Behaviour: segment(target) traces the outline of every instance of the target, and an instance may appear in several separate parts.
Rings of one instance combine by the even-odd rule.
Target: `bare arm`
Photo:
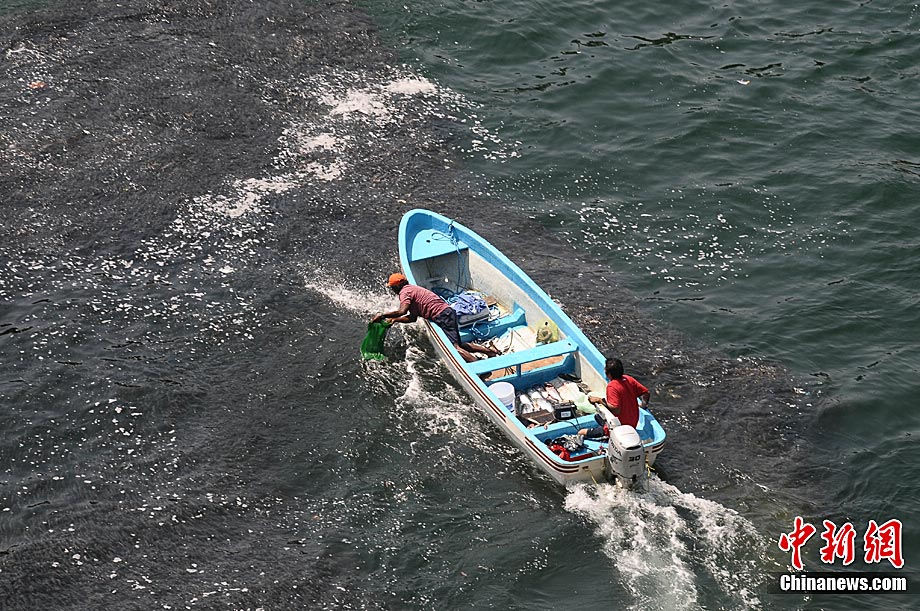
[[[605,406],[614,416],[619,416],[620,412],[620,408],[617,404],[617,406],[610,405],[606,399],[601,397],[589,397],[589,402],[593,404],[601,404]]]
[[[408,314],[400,317],[395,318],[391,318],[390,323],[411,323],[417,321],[417,316],[412,314]]]
[[[401,304],[399,309],[384,313],[377,314],[370,322],[378,322],[386,317],[393,320],[390,322],[410,322],[414,321],[416,317],[411,315],[405,316],[409,310],[409,303]]]

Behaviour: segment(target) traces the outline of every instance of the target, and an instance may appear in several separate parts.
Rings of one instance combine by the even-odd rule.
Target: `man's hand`
[[[384,318],[383,314],[378,313],[378,314],[373,317],[370,322],[372,323],[376,323],[383,319]]]

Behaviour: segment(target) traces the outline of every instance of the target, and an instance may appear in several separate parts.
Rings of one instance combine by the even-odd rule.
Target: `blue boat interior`
[[[578,347],[572,340],[565,339],[536,347],[466,364],[466,369],[476,375],[504,369],[505,375],[491,378],[487,382],[489,386],[497,382],[510,382],[519,393],[535,386],[541,386],[562,374],[573,374]],[[526,430],[543,444],[562,435],[575,434],[582,429],[596,427],[597,423],[593,415],[585,415],[572,419],[558,421]],[[516,308],[513,313],[489,323],[480,323],[477,330],[466,330],[467,337],[484,340],[501,334],[517,326],[527,327],[526,317],[520,308]],[[655,427],[658,423],[644,410],[640,410],[640,417],[636,429],[644,444],[652,444],[656,437]],[[587,458],[593,457],[602,451],[606,443],[599,440],[585,439],[583,448],[570,453],[571,459],[576,460],[580,457]],[[564,360],[525,371],[520,370],[523,364],[564,355]],[[530,423],[522,417],[519,422],[525,427]]]
[[[570,339],[563,340],[467,364],[466,368],[472,375],[483,375],[492,372],[504,372],[504,376],[489,376],[489,382],[504,381],[512,382],[518,388],[524,388],[548,381],[562,373],[573,373],[576,363],[574,355],[578,348]],[[455,292],[473,288],[468,265],[468,246],[463,242],[435,229],[422,229],[413,237],[410,247],[410,259],[425,272],[418,282],[432,289],[444,289]],[[499,337],[510,330],[527,328],[529,323],[524,309],[518,303],[510,304],[510,312],[493,320],[485,320],[461,329],[461,341],[466,342],[482,342]],[[527,365],[543,360],[556,359],[553,363],[534,368]]]
[[[574,372],[576,363],[575,355],[579,347],[570,339],[562,339],[551,343],[537,345],[533,347],[470,363],[464,365],[468,372],[474,375],[492,374],[488,379],[489,384],[501,381],[512,383],[518,391],[545,383],[561,374],[570,374]],[[511,330],[527,328],[528,324],[525,313],[519,306],[515,305],[511,313],[489,322],[484,321],[461,331],[461,340],[479,342],[498,337]],[[556,361],[524,369],[531,364],[547,361],[551,359]]]

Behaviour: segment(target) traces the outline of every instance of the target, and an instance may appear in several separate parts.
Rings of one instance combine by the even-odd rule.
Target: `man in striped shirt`
[[[412,323],[420,317],[435,323],[439,326],[464,360],[470,362],[477,360],[471,353],[477,352],[496,357],[500,352],[474,343],[461,341],[456,311],[441,298],[431,291],[422,287],[410,284],[402,273],[393,273],[388,280],[388,285],[394,293],[398,295],[400,300],[400,309],[376,315],[371,322],[378,322],[383,319],[388,319],[392,323]]]

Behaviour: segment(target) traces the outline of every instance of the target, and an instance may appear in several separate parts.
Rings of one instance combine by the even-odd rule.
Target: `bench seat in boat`
[[[516,306],[512,313],[489,322],[483,322],[477,323],[471,327],[461,329],[461,341],[466,342],[476,342],[495,337],[499,337],[509,329],[522,326],[526,326],[524,310]]]
[[[541,345],[522,351],[509,353],[501,356],[493,357],[466,364],[466,368],[470,373],[478,375],[508,368],[516,368],[516,374],[520,376],[522,364],[534,361],[571,354],[577,351],[577,345],[569,339],[559,341]]]

